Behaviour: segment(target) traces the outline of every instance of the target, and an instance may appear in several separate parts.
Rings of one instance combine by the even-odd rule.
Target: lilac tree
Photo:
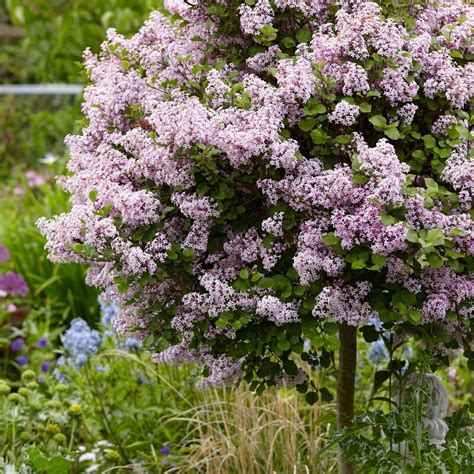
[[[85,92],[83,108],[86,121],[81,135],[67,137],[71,155],[68,174],[59,180],[74,198],[71,212],[38,223],[53,262],[89,262],[88,283],[102,288],[108,298],[122,304],[116,323],[121,331],[132,332],[156,353],[156,362],[197,362],[203,364],[202,386],[229,384],[245,378],[257,392],[289,380],[311,401],[331,393],[311,382],[298,360],[329,366],[339,351],[337,402],[339,429],[350,425],[353,415],[357,328],[374,340],[373,318],[379,318],[384,330],[421,339],[440,361],[449,349],[463,348],[472,361],[473,236],[471,204],[474,170],[470,157],[469,104],[474,85],[472,34],[474,10],[461,2],[330,0],[222,0],[195,2],[168,2],[171,18],[155,12],[136,35],[128,40],[111,29],[98,57],[86,51],[85,64],[91,83]],[[352,472],[353,463],[340,455],[340,472]]]

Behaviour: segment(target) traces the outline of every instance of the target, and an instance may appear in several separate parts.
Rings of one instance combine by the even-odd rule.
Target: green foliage
[[[132,463],[142,467],[147,472],[159,472],[162,461],[167,459],[170,463],[180,451],[176,444],[184,433],[184,423],[174,420],[172,428],[166,424],[166,417],[175,416],[195,404],[201,403],[199,395],[193,388],[183,391],[184,379],[190,375],[190,369],[177,371],[172,368],[157,369],[148,356],[115,349],[111,338],[105,348],[82,369],[62,368],[67,378],[66,383],[59,383],[51,376],[43,374],[43,381],[37,383],[35,373],[30,370],[23,372],[22,381],[15,384],[0,379],[0,458],[7,464],[29,466],[35,472],[51,474],[62,474],[72,472],[82,472],[93,463],[99,464],[101,473],[105,469]],[[170,455],[160,454],[160,449],[169,443],[173,443]],[[85,456],[81,458],[85,451],[92,454],[95,462]],[[192,403],[186,396],[193,394]]]
[[[66,211],[69,207],[69,196],[54,183],[46,183],[38,189],[30,189],[24,184],[19,186],[25,194],[18,196],[13,194],[11,190],[0,196],[0,242],[10,250],[11,258],[4,268],[21,274],[28,283],[30,291],[23,304],[38,310],[48,311],[52,324],[61,324],[74,317],[80,316],[92,323],[98,314],[97,297],[96,289],[86,286],[84,282],[86,271],[84,267],[76,265],[56,265],[47,260],[44,248],[45,242],[35,225],[36,220],[43,215],[51,216]],[[48,171],[55,175],[60,169],[53,167]]]
[[[76,129],[76,122],[80,117],[79,100],[68,97],[22,97],[0,96],[0,180],[7,180],[11,174],[13,168],[17,170],[32,169],[37,169],[41,166],[39,161],[48,153],[59,155],[64,151],[64,137]]]
[[[66,1],[62,0],[6,0],[6,8],[13,23],[25,30],[25,37],[15,52],[17,59],[24,71],[22,79],[34,82],[78,82],[80,69],[78,65],[82,60],[82,54],[85,48],[89,47],[94,51],[98,51],[99,45],[104,39],[107,28],[114,27],[121,33],[127,35],[136,31],[153,9],[162,8],[163,0],[110,0],[106,2],[99,0]]]

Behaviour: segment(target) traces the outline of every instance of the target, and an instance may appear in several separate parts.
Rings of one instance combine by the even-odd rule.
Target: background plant
[[[29,1],[21,0],[6,0],[5,5],[11,23],[25,30],[25,36],[20,45],[15,50],[15,57],[17,62],[21,61],[22,82],[78,82],[83,51],[87,47],[97,50],[104,37],[105,30],[112,26],[125,35],[137,30],[152,9],[162,8],[163,2],[159,0],[132,1],[112,0],[107,2],[82,0],[73,2],[61,0],[48,1],[38,0]]]

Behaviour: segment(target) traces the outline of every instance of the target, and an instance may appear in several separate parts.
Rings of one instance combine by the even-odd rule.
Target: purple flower
[[[160,449],[160,454],[162,455],[166,455],[170,452],[172,447],[171,444],[167,444]]]
[[[29,360],[27,356],[21,356],[17,359],[17,363],[21,366],[24,366],[28,364]]]
[[[17,352],[21,350],[24,347],[25,343],[24,339],[20,337],[16,339],[12,342],[10,347],[12,351]]]
[[[43,348],[47,346],[48,341],[47,337],[43,336],[39,338],[35,345],[35,346],[39,348]]]
[[[0,244],[0,264],[6,263],[10,258],[10,254],[7,248],[4,246]]]
[[[0,289],[12,295],[18,295],[24,297],[29,290],[28,286],[22,276],[14,272],[9,272],[4,275],[0,277]]]
[[[45,361],[41,363],[40,369],[41,371],[47,373],[50,367],[50,363],[46,361]]]

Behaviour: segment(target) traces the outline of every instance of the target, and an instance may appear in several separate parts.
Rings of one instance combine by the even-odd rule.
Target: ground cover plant
[[[246,1],[172,2],[173,18],[155,12],[131,40],[111,29],[98,57],[87,51],[84,62],[92,84],[85,90],[83,109],[87,121],[80,135],[68,137],[71,159],[61,185],[74,196],[72,210],[51,220],[38,220],[53,262],[89,263],[88,283],[100,287],[107,297],[122,306],[114,322],[121,332],[131,333],[155,354],[154,361],[170,363],[194,362],[204,368],[198,386],[233,384],[243,378],[259,394],[269,387],[293,383],[309,403],[336,398],[340,448],[338,472],[355,472],[355,458],[366,468],[415,470],[434,464],[440,469],[459,459],[458,471],[469,465],[469,436],[464,436],[460,451],[435,451],[422,424],[423,388],[435,368],[449,363],[449,352],[458,349],[472,369],[474,353],[472,349],[472,172],[469,103],[472,97],[472,8],[462,2]],[[405,385],[419,387],[413,398],[408,388],[397,413],[392,410],[351,426],[354,415],[354,393],[358,331],[368,342],[382,341],[389,355],[389,365],[375,374],[374,393],[385,384],[387,405]],[[396,352],[406,340],[416,341],[431,357],[408,365]],[[313,382],[307,367],[323,367],[337,375],[337,388]],[[385,437],[358,438],[354,432],[362,428],[383,430]],[[356,447],[366,440],[374,450],[367,465]],[[465,434],[466,417],[458,414],[456,429]],[[417,413],[413,427],[403,425],[411,413]],[[396,452],[402,442],[408,446],[404,453]]]

